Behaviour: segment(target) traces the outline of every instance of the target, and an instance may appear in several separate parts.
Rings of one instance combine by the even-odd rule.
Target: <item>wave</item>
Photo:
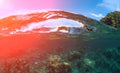
[[[62,18],[58,18],[60,19],[50,19],[45,21],[33,23],[28,24],[25,26],[21,26],[19,29],[17,28],[13,30],[9,30],[9,28],[2,28],[1,30],[1,34],[0,35],[7,36],[16,34],[20,34],[25,33],[23,34],[28,33],[44,33],[57,32],[57,28],[61,26],[72,27],[79,27],[79,28],[83,26],[82,22],[81,24],[76,21],[68,19]],[[61,31],[61,32],[65,33],[68,31],[62,30]]]

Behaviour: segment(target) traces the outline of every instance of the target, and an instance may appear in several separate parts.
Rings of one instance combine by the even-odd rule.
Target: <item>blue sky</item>
[[[65,3],[61,3],[60,8],[63,9],[75,12],[81,14],[85,15],[92,18],[99,20],[103,17],[107,15],[106,14],[110,12],[118,10],[116,11],[119,11],[120,10],[119,7],[120,0],[64,0],[67,2]],[[63,8],[61,7],[64,6]]]
[[[119,7],[120,0],[0,0],[0,18],[10,15],[17,14],[21,14],[27,12],[37,11],[39,10],[54,9],[65,10],[74,12],[79,14],[83,14],[84,15],[98,20],[105,16],[107,13],[117,10],[119,11],[120,10]]]

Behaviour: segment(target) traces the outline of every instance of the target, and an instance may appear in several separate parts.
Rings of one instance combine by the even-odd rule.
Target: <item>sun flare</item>
[[[0,6],[3,6],[5,2],[5,0],[0,0]]]

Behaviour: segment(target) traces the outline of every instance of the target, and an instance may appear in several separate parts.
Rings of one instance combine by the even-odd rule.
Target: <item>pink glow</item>
[[[55,9],[59,4],[60,3],[56,0],[4,0],[4,1],[0,6],[0,12],[1,10],[0,14],[0,18],[1,18],[11,15],[15,14],[16,12],[19,13],[21,12],[22,13],[29,11],[43,10],[50,9]]]
[[[18,8],[22,9],[20,8],[27,9],[39,9],[37,8],[42,9],[46,9],[51,8],[49,9],[54,8],[55,8],[56,4],[57,4],[56,0],[11,0],[13,5],[16,7],[14,8]]]

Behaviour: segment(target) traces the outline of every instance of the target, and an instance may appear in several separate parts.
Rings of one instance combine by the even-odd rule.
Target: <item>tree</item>
[[[115,12],[108,13],[105,17],[100,20],[102,22],[108,25],[112,26],[116,28],[120,28],[120,12],[118,11],[113,11]]]

